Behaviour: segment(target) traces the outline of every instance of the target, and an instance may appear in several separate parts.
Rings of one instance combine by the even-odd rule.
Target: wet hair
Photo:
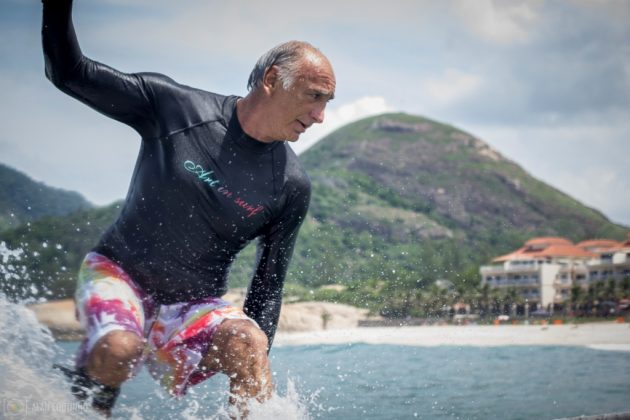
[[[298,76],[300,68],[301,60],[308,54],[322,55],[320,51],[309,43],[301,41],[290,41],[273,47],[259,58],[250,74],[247,84],[248,90],[252,90],[261,85],[266,72],[270,67],[274,65],[278,67],[278,76],[284,89],[288,89],[293,83]]]

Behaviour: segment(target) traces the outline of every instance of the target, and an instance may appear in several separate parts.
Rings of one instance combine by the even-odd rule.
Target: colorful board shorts
[[[136,363],[132,376],[136,374],[143,364],[147,366],[149,373],[165,387],[170,394],[178,397],[184,395],[188,387],[202,381],[217,373],[200,369],[199,364],[207,352],[214,333],[222,321],[229,319],[245,319],[257,324],[240,309],[219,298],[206,298],[196,301],[164,305],[157,303],[137,286],[121,267],[101,254],[90,252],[81,265],[75,297],[77,318],[86,332],[86,337],[79,349],[76,362],[78,368],[86,365],[88,355],[100,338],[112,331],[120,330],[133,332],[145,339],[145,347],[141,363]]]

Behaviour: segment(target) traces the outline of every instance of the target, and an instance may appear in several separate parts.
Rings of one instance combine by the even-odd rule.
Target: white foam
[[[85,407],[74,399],[69,392],[69,387],[59,373],[53,371],[52,366],[55,356],[59,351],[48,329],[38,323],[34,313],[25,306],[24,302],[11,302],[0,291],[0,417],[62,419],[85,418]],[[10,250],[5,243],[0,243],[0,282],[3,290],[16,290],[12,285],[26,284],[28,277],[21,263],[23,256],[22,250]]]
[[[630,352],[630,344],[591,344],[593,345],[588,345],[587,347],[595,350],[612,351]]]
[[[285,396],[280,395],[275,391],[270,399],[262,403],[252,400],[248,405],[248,409],[249,413],[247,418],[253,420],[275,420],[279,419],[296,420],[307,420],[312,419],[307,410],[311,406],[323,410],[317,403],[318,392],[313,393],[306,401],[299,393],[295,385],[294,381],[289,378],[287,381],[287,390]],[[238,414],[232,409],[227,409],[223,408],[211,419],[220,420],[234,418],[238,418]]]
[[[71,396],[68,385],[59,373],[52,371],[52,365],[57,347],[49,331],[38,323],[33,312],[21,304],[9,302],[4,296],[0,294],[0,376],[0,417],[31,418],[64,419],[80,419],[85,417],[86,407]]]

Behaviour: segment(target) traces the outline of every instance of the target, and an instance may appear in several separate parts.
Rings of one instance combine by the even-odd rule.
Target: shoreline
[[[471,346],[482,347],[505,346],[577,346],[603,350],[630,351],[630,324],[601,322],[573,325],[553,325],[549,326],[531,325],[472,325],[462,326],[452,325],[430,326],[371,327],[293,333],[278,333],[274,341],[274,345],[334,345],[354,343],[401,345],[425,347],[446,346]]]

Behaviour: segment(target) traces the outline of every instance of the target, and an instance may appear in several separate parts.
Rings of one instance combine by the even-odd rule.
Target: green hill
[[[409,295],[432,285],[439,279],[449,280],[459,291],[472,290],[478,285],[478,266],[493,257],[511,251],[533,236],[563,236],[576,241],[589,238],[624,239],[627,228],[610,222],[605,216],[538,180],[470,134],[425,118],[401,114],[388,114],[361,120],[343,127],[323,139],[300,157],[313,183],[312,204],[299,238],[287,281],[289,289],[320,298],[328,298],[395,314],[411,313],[405,306]],[[66,217],[51,217],[3,234],[11,247],[22,246],[29,253],[38,252],[37,258],[26,258],[33,281],[47,285],[55,296],[65,296],[71,292],[74,274],[82,257],[117,213],[117,205],[107,208],[85,211]],[[237,260],[231,271],[231,286],[243,286],[248,283],[253,263],[253,249],[250,245]],[[319,286],[333,283],[349,287],[345,294],[317,290]]]
[[[14,228],[24,223],[31,222],[45,216],[56,215],[65,215],[80,209],[87,209],[93,206],[78,193],[50,187],[40,182],[34,181],[27,176],[7,166],[0,164],[0,231],[10,228]]]
[[[624,238],[625,228],[612,223],[602,214],[538,180],[473,136],[450,126],[419,117],[402,114],[388,114],[359,121],[334,132],[302,156],[314,184],[316,193],[311,213],[315,218],[357,231],[368,230],[395,241],[419,241],[431,238],[458,238],[464,241],[477,241],[517,234],[526,237],[537,235],[562,235],[574,240],[596,237]]]

